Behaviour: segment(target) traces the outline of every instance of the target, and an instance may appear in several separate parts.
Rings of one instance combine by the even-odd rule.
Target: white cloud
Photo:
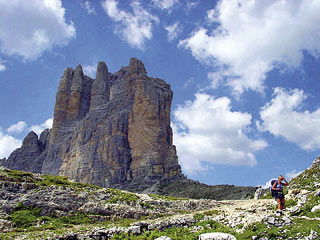
[[[285,175],[287,179],[285,180],[289,181],[293,178],[294,178],[301,174],[303,171],[293,170],[292,171],[285,174]]]
[[[292,171],[285,174],[284,175],[287,181],[290,181],[291,179],[296,177],[302,173],[302,171],[294,170],[292,170]],[[270,190],[271,185],[271,181],[273,180],[277,180],[278,178],[278,176],[276,176],[268,181],[263,185],[258,185],[258,187],[260,186],[264,189],[268,189],[269,188]]]
[[[225,84],[231,87],[235,95],[239,95],[248,90],[263,92],[267,73],[276,67],[295,68],[299,67],[303,58],[303,51],[306,51],[315,57],[319,58],[320,48],[320,24],[320,0],[314,0],[306,1],[298,0],[294,1],[290,0],[283,0],[279,1],[273,0],[264,1],[258,0],[220,0],[215,9],[207,11],[207,17],[209,21],[217,23],[218,27],[214,29],[209,29],[201,26],[193,31],[189,38],[180,41],[179,46],[189,50],[195,58],[204,63],[219,69],[221,74],[225,77]]]
[[[114,21],[118,23],[115,32],[117,34],[127,42],[130,46],[140,48],[138,49],[143,49],[146,39],[152,39],[152,27],[153,23],[158,23],[159,21],[158,17],[152,15],[141,6],[140,2],[136,0],[131,2],[131,6],[133,10],[133,13],[128,12],[118,9],[118,1],[114,0],[106,0],[101,3],[108,16]]]
[[[17,123],[10,126],[9,127],[7,130],[8,133],[21,133],[26,129],[27,125],[24,121],[18,121]]]
[[[42,131],[48,128],[51,129],[53,124],[53,118],[50,118],[45,121],[45,122],[38,125],[32,125],[29,129],[30,131],[34,131],[37,135],[40,135]]]
[[[4,64],[5,60],[4,62],[0,57],[0,72],[3,71],[7,70],[6,69],[6,66]]]
[[[0,128],[0,158],[6,158],[16,149],[20,147],[21,147],[22,141],[13,137],[9,135],[4,134]]]
[[[247,165],[252,166],[256,165],[256,159],[254,153],[266,147],[267,143],[263,140],[254,140],[247,138],[246,133],[251,123],[252,116],[246,113],[231,111],[231,101],[228,97],[215,98],[207,94],[197,93],[194,101],[186,101],[184,105],[179,106],[174,112],[175,121],[173,125],[174,137],[174,143],[177,147],[177,151],[181,165],[186,172],[191,173],[195,171],[202,171],[207,163],[235,165]]]
[[[88,14],[96,14],[95,8],[91,6],[90,2],[88,1],[83,2],[85,3],[80,3],[82,8],[86,10]]]
[[[1,18],[0,25],[0,50],[3,54],[10,55],[19,55],[26,59],[35,59],[40,56],[44,51],[49,50],[55,45],[66,45],[70,39],[75,37],[76,31],[73,23],[68,24],[65,20],[65,9],[62,7],[61,0],[34,0],[30,1],[16,0],[12,0],[8,1],[4,0],[0,0],[0,14]]]
[[[93,78],[97,77],[96,76],[97,65],[98,64],[94,63],[91,65],[87,65],[83,66],[83,68],[84,74],[85,74],[90,77]]]
[[[179,22],[175,22],[175,23],[171,25],[165,26],[165,30],[169,33],[168,34],[167,36],[169,41],[172,41],[177,38],[178,34],[181,32],[181,26]]]
[[[320,149],[320,108],[319,108],[313,112],[307,111],[298,111],[301,109],[303,101],[307,98],[303,91],[303,90],[296,89],[289,91],[282,88],[275,88],[274,91],[273,99],[262,108],[260,112],[260,116],[263,123],[257,122],[258,127],[261,130],[268,131],[274,135],[283,137],[287,140],[296,144],[304,150],[311,150]]]
[[[209,72],[208,74],[208,78],[211,82],[211,86],[210,87],[214,89],[218,88],[221,84],[223,81],[224,77],[222,73],[220,72]]]
[[[180,1],[178,0],[152,0],[155,6],[161,9],[162,10],[168,10],[170,12],[174,5],[178,3]]]

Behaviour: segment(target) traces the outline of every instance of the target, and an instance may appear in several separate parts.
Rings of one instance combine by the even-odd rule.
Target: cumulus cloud
[[[3,54],[10,55],[17,55],[21,56],[25,59],[35,59],[40,56],[44,51],[49,50],[55,45],[66,45],[68,41],[76,36],[76,30],[73,23],[66,23],[65,16],[65,9],[62,7],[61,0],[34,0],[30,1],[14,0],[7,1],[5,0],[0,0],[0,14],[1,18],[0,25],[0,50]]]
[[[252,90],[260,92],[264,92],[264,83],[268,72],[276,67],[293,68],[299,67],[303,58],[303,50],[317,58],[320,56],[320,43],[318,40],[320,37],[320,2],[317,0],[306,1],[300,0],[295,1],[287,0],[278,1],[274,0],[267,1],[255,0],[250,1],[244,0],[220,0],[217,5],[216,8],[207,12],[207,19],[213,23],[208,27],[201,26],[193,31],[189,37],[179,42],[180,47],[190,50],[193,56],[201,62],[219,69],[219,71],[224,77],[224,84],[231,87],[234,94],[238,96],[247,90]]]
[[[86,10],[86,11],[89,15],[92,14],[96,14],[95,8],[91,6],[90,2],[88,1],[83,2],[85,3],[80,3],[81,7]]]
[[[174,5],[178,3],[180,1],[178,0],[153,0],[154,5],[162,10],[168,10],[170,12]]]
[[[45,121],[45,122],[38,125],[32,125],[29,129],[30,131],[34,131],[37,135],[40,135],[42,131],[48,128],[51,129],[53,124],[53,118],[50,118]]]
[[[254,153],[266,147],[267,143],[263,140],[253,140],[248,138],[246,134],[251,123],[252,117],[249,113],[236,112],[231,110],[231,101],[228,97],[215,98],[209,95],[201,93],[196,93],[194,101],[186,101],[184,105],[180,105],[174,112],[174,121],[173,125],[174,137],[174,144],[176,145],[180,163],[186,172],[191,173],[205,169],[205,165],[209,163],[217,164],[238,165],[246,165],[253,166],[257,163]]]
[[[181,32],[181,26],[179,22],[175,22],[175,23],[171,25],[165,26],[165,30],[169,33],[168,34],[167,36],[169,41],[172,41],[177,38],[178,34]]]
[[[24,121],[18,121],[17,123],[10,126],[9,127],[8,129],[7,127],[7,132],[10,133],[18,133],[18,134],[23,132],[26,129],[27,125]]]
[[[22,141],[13,137],[2,132],[1,127],[0,129],[0,158],[6,158],[16,149],[20,147],[21,147]]]
[[[291,171],[284,174],[284,175],[287,181],[290,181],[291,179],[296,177],[302,173],[304,171],[293,170]],[[266,189],[270,188],[271,184],[272,179],[273,180],[277,180],[277,175],[276,177],[271,179],[268,181],[263,185],[258,185],[258,187],[263,187],[261,188]]]
[[[121,10],[118,7],[118,1],[114,0],[105,0],[101,3],[103,7],[108,16],[114,21],[118,23],[115,29],[115,33],[125,40],[130,46],[138,48],[143,49],[146,39],[152,39],[152,29],[153,23],[158,23],[159,21],[158,17],[154,16],[151,14],[141,6],[140,2],[136,0],[131,2],[130,6],[132,7],[133,13]]]
[[[260,112],[262,123],[257,122],[258,128],[263,131],[267,131],[276,136],[280,136],[291,142],[295,143],[301,148],[305,150],[314,150],[320,148],[320,108],[312,112],[307,110],[303,111],[301,110],[303,102],[307,97],[302,90],[296,89],[289,91],[282,88],[275,88],[274,91],[273,99],[262,108]]]
[[[289,182],[291,179],[296,177],[302,173],[304,171],[293,170],[292,171],[285,174],[286,177]]]
[[[96,76],[97,65],[98,64],[94,63],[91,65],[87,65],[83,66],[83,68],[84,74],[85,74],[90,77],[93,78],[97,77]]]

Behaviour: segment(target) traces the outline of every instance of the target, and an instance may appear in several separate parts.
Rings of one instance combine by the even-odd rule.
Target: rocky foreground
[[[163,239],[287,239],[320,239],[320,161],[318,157],[310,168],[290,182],[286,196],[287,200],[286,209],[282,214],[276,212],[276,203],[267,194],[260,199],[219,201],[203,199],[199,200],[186,199],[155,195],[139,194],[77,183],[69,181],[66,177],[35,174],[2,168],[0,172],[0,239]]]

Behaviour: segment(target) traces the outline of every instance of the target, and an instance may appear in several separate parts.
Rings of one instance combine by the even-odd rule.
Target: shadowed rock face
[[[22,143],[22,147],[17,149],[13,152],[11,154],[7,160],[4,164],[5,167],[12,169],[23,170],[32,172],[36,173],[40,173],[42,166],[42,162],[40,157],[42,152],[45,150],[49,133],[48,129],[41,133],[41,136],[39,140],[37,134],[32,131],[26,136]]]
[[[172,96],[172,92],[169,85],[164,80],[148,77],[143,63],[133,57],[128,67],[124,67],[118,72],[114,74],[109,73],[105,62],[98,63],[96,79],[91,79],[83,74],[82,67],[78,66],[75,70],[68,68],[64,71],[56,97],[53,125],[51,130],[41,134],[39,140],[33,132],[27,136],[33,151],[19,150],[14,151],[6,163],[6,167],[36,172],[35,169],[41,169],[42,173],[57,175],[64,175],[80,182],[112,187],[135,190],[141,190],[162,179],[183,177],[178,162],[175,148],[172,144],[172,130],[170,126],[170,111]],[[23,145],[22,149],[28,148]]]

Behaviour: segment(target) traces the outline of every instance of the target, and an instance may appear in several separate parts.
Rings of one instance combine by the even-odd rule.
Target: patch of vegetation
[[[93,185],[88,184],[84,184],[70,181],[67,176],[63,176],[43,175],[37,176],[33,173],[16,170],[3,169],[0,173],[1,174],[0,177],[4,178],[6,176],[7,178],[2,180],[17,182],[27,182],[34,183],[38,186],[63,186],[72,188],[77,189],[83,189],[87,188],[94,189],[101,189],[101,187]]]
[[[74,188],[79,189],[90,188],[97,189],[101,189],[101,187],[95,185],[85,184],[77,182],[73,182],[69,181],[68,177],[64,176],[43,175],[42,176],[42,180],[35,183],[38,185],[43,186],[62,186]]]
[[[314,183],[318,183],[320,178],[320,173],[319,168],[311,168],[304,171],[304,172],[297,177],[291,180],[289,185],[290,189],[298,188],[299,189],[304,189],[312,191],[316,190],[317,188]]]
[[[10,215],[9,220],[11,220],[14,226],[14,227],[23,228],[31,226],[37,222],[38,217],[40,217],[41,208],[37,208],[27,207],[22,204],[23,203],[18,203],[16,208],[14,210]]]
[[[202,213],[203,214],[206,216],[215,216],[220,214],[221,213],[217,210],[209,210]]]
[[[193,215],[193,217],[197,222],[203,220],[204,219],[204,215],[205,214],[197,213]]]
[[[137,194],[126,192],[116,189],[106,188],[107,193],[111,194],[112,198],[107,202],[114,203],[118,203],[123,202],[129,204],[135,204],[140,198]]]
[[[311,211],[313,207],[320,204],[320,197],[315,196],[312,194],[310,194],[307,199],[307,200],[305,204],[301,209],[301,213],[300,211],[299,216],[306,216],[311,218],[316,217],[320,217],[320,211],[312,212]]]
[[[142,201],[140,202],[139,203],[142,208],[154,209],[154,206],[147,202],[145,202]]]
[[[290,199],[285,202],[285,206],[289,208],[290,207],[296,206],[297,204],[297,200],[296,200],[292,198]]]
[[[4,172],[10,177],[15,178],[28,177],[32,177],[33,175],[33,174],[29,172],[25,172],[17,170],[13,170],[5,169]]]
[[[26,206],[25,207],[22,203],[18,203],[14,211],[10,214],[9,219],[17,229],[16,230],[17,232],[22,231],[30,231],[52,229],[50,230],[58,229],[64,227],[83,224],[90,224],[95,223],[89,217],[88,215],[81,213],[75,214],[71,214],[67,216],[58,217],[54,216],[40,216],[41,210],[42,209]]]

